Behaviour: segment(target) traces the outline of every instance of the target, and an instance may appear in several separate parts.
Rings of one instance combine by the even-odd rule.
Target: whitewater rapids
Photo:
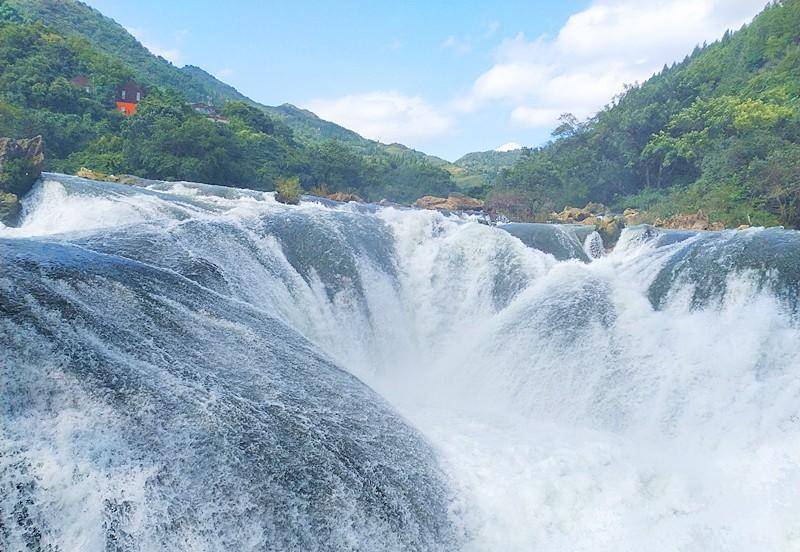
[[[533,225],[487,226],[477,219],[430,212],[316,201],[285,207],[267,193],[187,183],[148,182],[134,187],[47,173],[26,200],[22,227],[0,230],[0,550],[169,550],[800,551],[800,232],[777,229],[716,232],[663,232],[644,226],[625,230],[618,246],[605,255],[585,228]]]

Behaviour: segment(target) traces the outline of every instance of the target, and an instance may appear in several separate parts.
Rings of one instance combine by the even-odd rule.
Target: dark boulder
[[[44,162],[43,141],[41,135],[33,138],[17,140],[8,138],[0,138],[0,222],[8,226],[14,226],[18,224],[21,211],[21,205],[20,201],[25,194],[29,192],[41,174]]]

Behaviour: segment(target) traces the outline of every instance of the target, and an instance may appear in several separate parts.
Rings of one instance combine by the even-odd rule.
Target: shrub
[[[309,194],[314,196],[321,197],[328,197],[331,193],[325,184],[321,184],[310,189]]]
[[[0,167],[0,190],[20,196],[25,194],[31,187],[38,177],[38,173],[35,168],[34,163],[27,159],[22,158],[16,159],[7,159]]]
[[[276,200],[282,203],[295,205],[299,204],[300,198],[302,191],[298,177],[293,177],[289,178],[283,177],[279,177],[276,182]]]

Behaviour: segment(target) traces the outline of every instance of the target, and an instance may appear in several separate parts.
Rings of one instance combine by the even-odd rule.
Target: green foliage
[[[581,125],[566,118],[554,133],[554,142],[521,158],[510,170],[500,171],[496,194],[519,190],[541,202],[542,209],[598,201],[620,208],[630,207],[645,208],[660,216],[703,209],[712,219],[730,224],[775,224],[798,226],[796,157],[800,134],[800,0],[784,0],[770,5],[748,26],[706,47],[698,48],[681,63],[665,69],[642,85],[630,87],[615,103]]]
[[[522,149],[503,152],[495,151],[478,152],[468,153],[455,161],[455,165],[464,169],[469,173],[482,175],[483,179],[479,182],[473,182],[472,185],[493,184],[502,170],[512,167],[516,163],[523,157],[525,150]]]
[[[68,0],[0,0],[0,135],[23,137],[43,134],[47,147],[46,169],[73,172],[83,166],[113,174],[125,173],[166,180],[188,180],[272,190],[278,176],[295,175],[304,187],[325,186],[334,191],[353,191],[366,198],[410,202],[427,193],[445,194],[457,187],[444,167],[447,163],[399,145],[386,146],[364,139],[352,132],[321,120],[312,113],[286,105],[276,108],[261,107],[196,67],[174,68],[169,62],[153,56],[120,26],[83,4]],[[114,89],[131,78],[147,86],[149,93],[140,104],[136,115],[128,118],[114,111]],[[220,105],[224,120],[212,120],[191,109],[186,102],[210,99]],[[90,82],[88,90],[71,85],[70,79],[84,74]]]
[[[276,200],[283,203],[295,205],[299,204],[300,198],[302,191],[298,177],[284,178],[286,177],[279,177],[276,182]]]
[[[0,0],[0,22],[10,22],[17,23],[22,22],[22,19],[14,8],[6,3],[4,0]]]
[[[22,158],[20,159],[10,159],[5,161],[0,172],[0,191],[9,193],[20,196],[29,190],[31,186],[38,177],[32,162],[27,159]]]
[[[215,105],[224,105],[227,101],[242,102],[265,112],[276,124],[276,133],[285,135],[277,140],[287,142],[289,130],[294,141],[306,145],[317,145],[332,140],[343,143],[359,156],[399,157],[421,161],[434,166],[446,164],[443,160],[414,151],[398,144],[385,145],[362,137],[356,133],[331,122],[322,120],[313,113],[288,104],[273,107],[260,105],[247,98],[235,89],[195,66],[174,67],[169,61],[152,54],[120,25],[83,3],[72,0],[2,0],[3,4],[8,6],[23,20],[29,22],[42,22],[59,35],[71,39],[80,39],[96,51],[116,60],[122,60],[139,82],[149,88],[156,87],[180,91],[191,102],[204,102],[210,100]],[[260,171],[256,186],[271,188],[275,173],[274,163]],[[270,157],[290,155],[278,144],[269,141]],[[121,81],[117,78],[112,85],[110,91]],[[424,182],[419,186],[424,189]]]
[[[124,163],[139,175],[147,178],[188,180],[233,185],[246,185],[246,176],[241,169],[242,151],[231,130],[226,126],[203,117],[193,111],[179,95],[155,91],[142,100],[139,104],[136,115],[125,120],[122,127],[122,150]]]
[[[750,180],[759,182],[763,194],[771,211],[775,213],[781,221],[790,226],[800,227],[800,145],[793,144],[784,148],[772,151],[765,158],[756,160],[749,166]]]
[[[142,83],[149,86],[159,86],[180,90],[192,101],[203,101],[209,97],[220,103],[230,99],[245,99],[236,90],[223,84],[196,68],[178,69],[165,59],[153,55],[120,25],[84,4],[73,0],[4,0],[27,22],[44,22],[54,33],[67,38],[80,38],[96,51],[114,59],[123,60]]]

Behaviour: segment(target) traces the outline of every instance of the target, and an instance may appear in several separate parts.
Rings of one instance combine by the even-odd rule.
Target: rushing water
[[[574,227],[511,224],[500,228],[431,212],[307,202],[295,208],[277,204],[271,194],[186,183],[151,183],[146,189],[48,174],[27,203],[23,227],[0,230],[0,550],[286,550],[799,551],[800,533],[800,233],[775,228],[716,233],[662,232],[646,227],[627,229],[614,251],[604,255],[595,235]]]

